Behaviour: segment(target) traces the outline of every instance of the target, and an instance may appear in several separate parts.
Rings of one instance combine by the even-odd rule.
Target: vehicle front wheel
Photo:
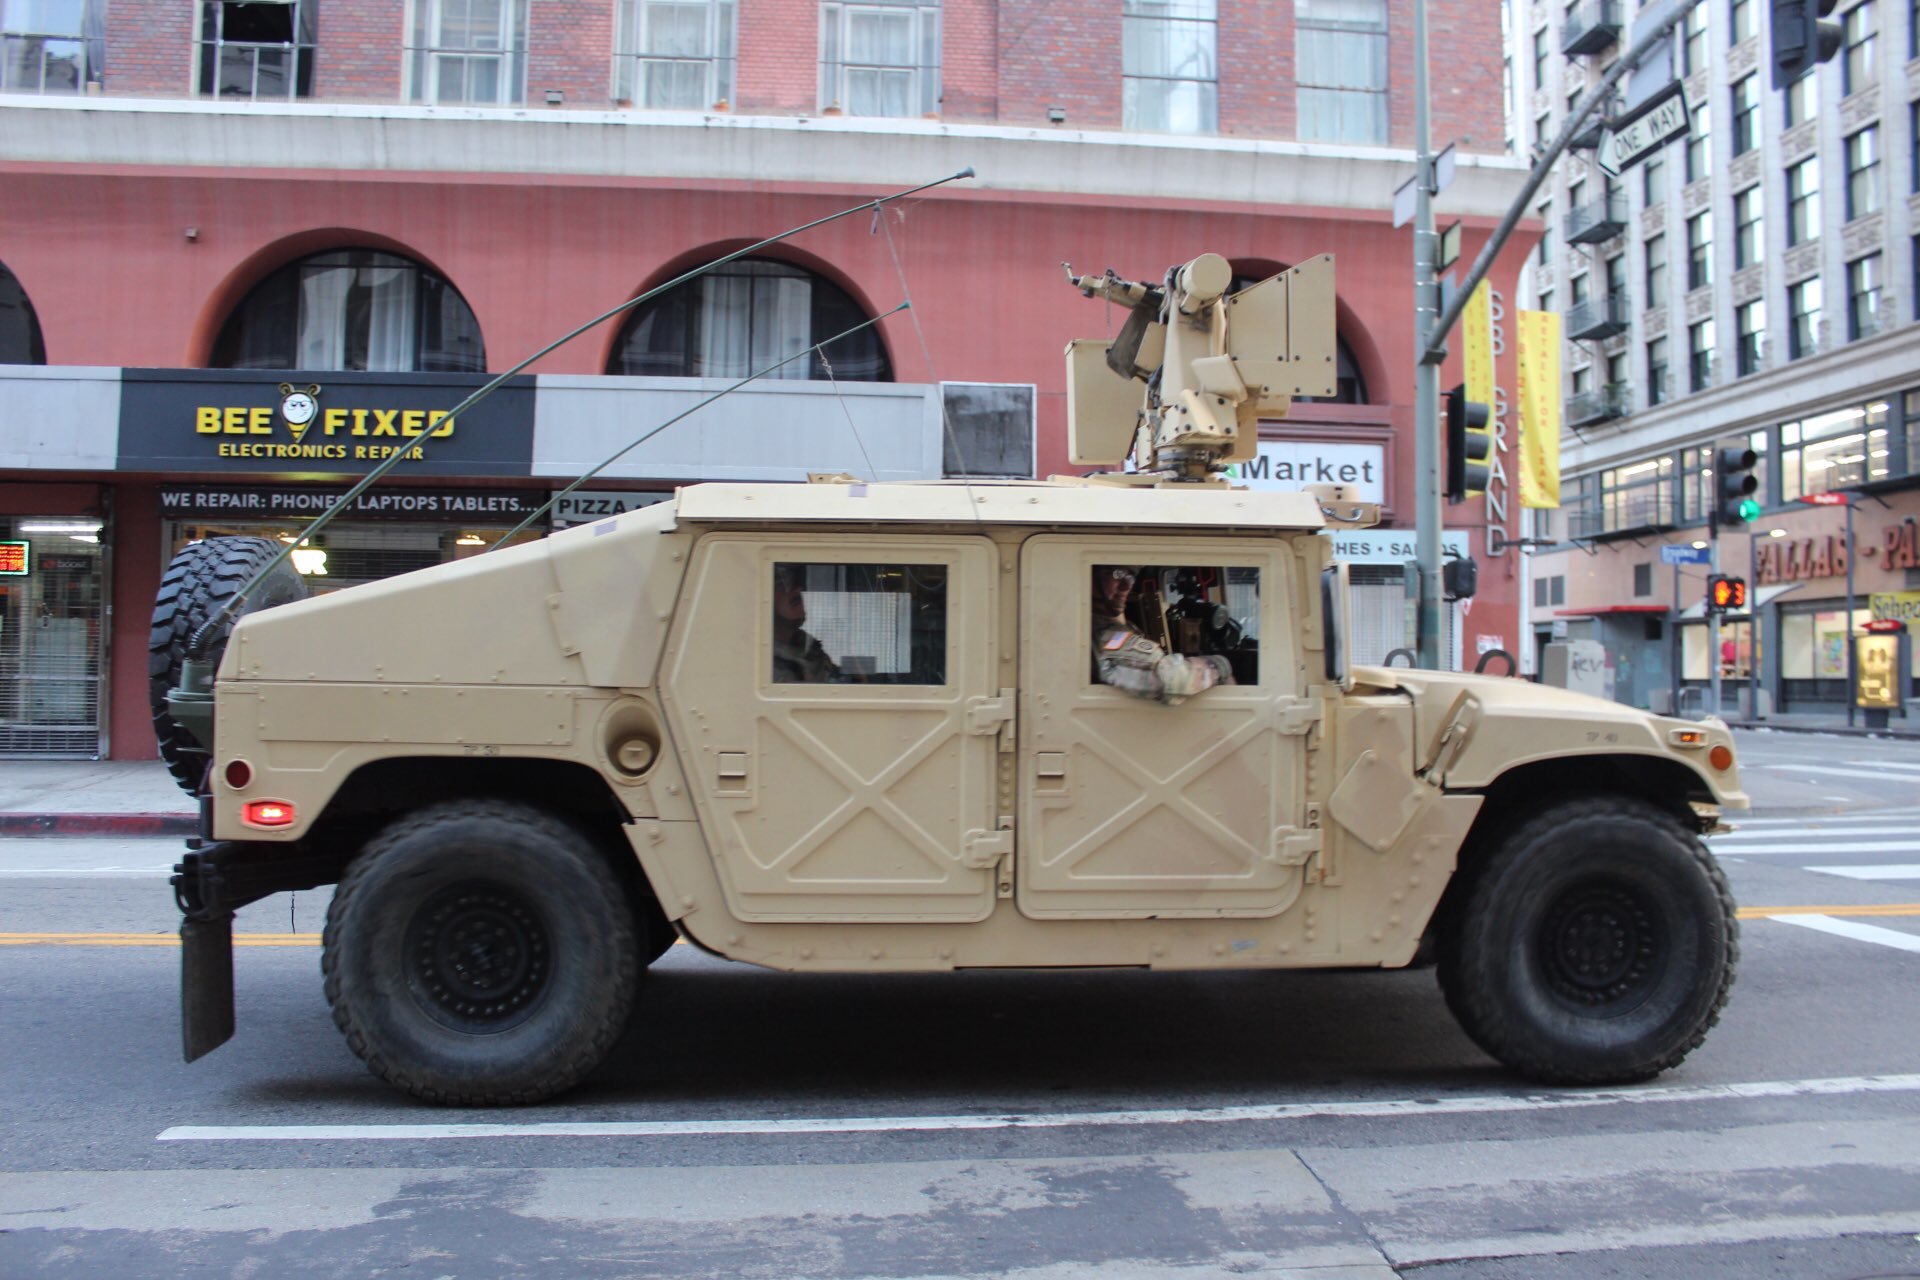
[[[1660,809],[1627,797],[1603,796],[1566,801],[1513,829],[1475,876],[1440,948],[1440,984],[1451,1009],[1472,1040],[1498,1060],[1531,1079],[1554,1084],[1617,1084],[1644,1080],[1676,1065],[1701,1043],[1728,999],[1739,954],[1734,904],[1725,877],[1698,837]]]
[[[587,836],[555,816],[527,805],[483,800],[438,805],[397,821],[371,842],[340,880],[323,933],[326,992],[336,1023],[374,1074],[424,1100],[453,1105],[526,1104],[550,1097],[575,1085],[600,1063],[626,1024],[643,968],[632,909],[608,860]]]

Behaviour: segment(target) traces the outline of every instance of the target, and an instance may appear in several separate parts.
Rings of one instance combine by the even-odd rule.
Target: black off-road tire
[[[626,1024],[642,974],[641,943],[632,908],[607,857],[585,834],[549,812],[507,801],[479,800],[440,804],[394,822],[355,859],[335,891],[323,934],[325,989],[335,1022],[374,1075],[424,1100],[447,1105],[488,1106],[537,1103],[573,1087],[600,1063]]]
[[[160,752],[175,780],[190,793],[197,791],[212,744],[203,744],[173,718],[166,704],[167,694],[178,685],[189,642],[202,625],[283,548],[276,541],[256,537],[222,537],[193,542],[177,553],[163,574],[152,618],[149,646],[150,705]],[[241,611],[242,615],[306,597],[306,583],[292,567],[284,563],[250,595]],[[203,655],[217,666],[232,626],[228,622],[209,638]]]
[[[1570,799],[1511,829],[1472,880],[1438,947],[1439,982],[1449,1007],[1472,1040],[1497,1060],[1532,1080],[1559,1085],[1607,1085],[1644,1081],[1676,1065],[1698,1046],[1719,1017],[1734,981],[1739,949],[1735,906],[1725,876],[1699,839],[1665,811],[1622,795]]]

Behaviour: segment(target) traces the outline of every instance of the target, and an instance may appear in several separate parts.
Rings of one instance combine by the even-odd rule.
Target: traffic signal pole
[[[1419,566],[1419,586],[1416,613],[1416,665],[1431,670],[1440,670],[1440,628],[1442,593],[1440,449],[1438,414],[1439,365],[1423,359],[1415,368],[1416,496],[1416,554]],[[1435,233],[1432,205],[1434,179],[1430,140],[1427,0],[1414,0],[1416,191],[1414,230],[1415,348],[1424,348],[1445,334],[1436,326]]]

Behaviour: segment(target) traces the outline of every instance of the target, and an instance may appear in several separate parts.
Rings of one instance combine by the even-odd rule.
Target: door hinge
[[[1272,848],[1268,856],[1271,861],[1282,866],[1302,866],[1323,850],[1323,832],[1317,828],[1280,827],[1275,829]]]
[[[1324,713],[1324,703],[1320,698],[1286,698],[1277,700],[1275,705],[1276,729],[1280,734],[1291,736],[1306,734],[1320,722]]]
[[[1015,696],[1013,689],[1002,689],[996,697],[976,696],[967,701],[967,732],[971,735],[998,734],[997,750],[1004,753],[1014,750]]]
[[[1009,827],[991,831],[977,829],[969,830],[964,838],[961,862],[967,867],[973,869],[989,869],[1013,854],[1013,831]]]

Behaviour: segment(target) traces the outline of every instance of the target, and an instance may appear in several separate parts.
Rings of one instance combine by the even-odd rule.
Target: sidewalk
[[[0,771],[0,836],[189,836],[198,830],[197,803],[181,789],[161,761],[9,760]]]
[[[1744,720],[1729,716],[1724,717],[1732,728],[1746,730],[1767,730],[1796,733],[1827,733],[1848,736],[1920,740],[1920,718],[1891,716],[1887,728],[1866,728],[1864,713],[1858,714],[1853,728],[1848,726],[1845,713],[1788,713],[1776,714],[1761,720]]]

